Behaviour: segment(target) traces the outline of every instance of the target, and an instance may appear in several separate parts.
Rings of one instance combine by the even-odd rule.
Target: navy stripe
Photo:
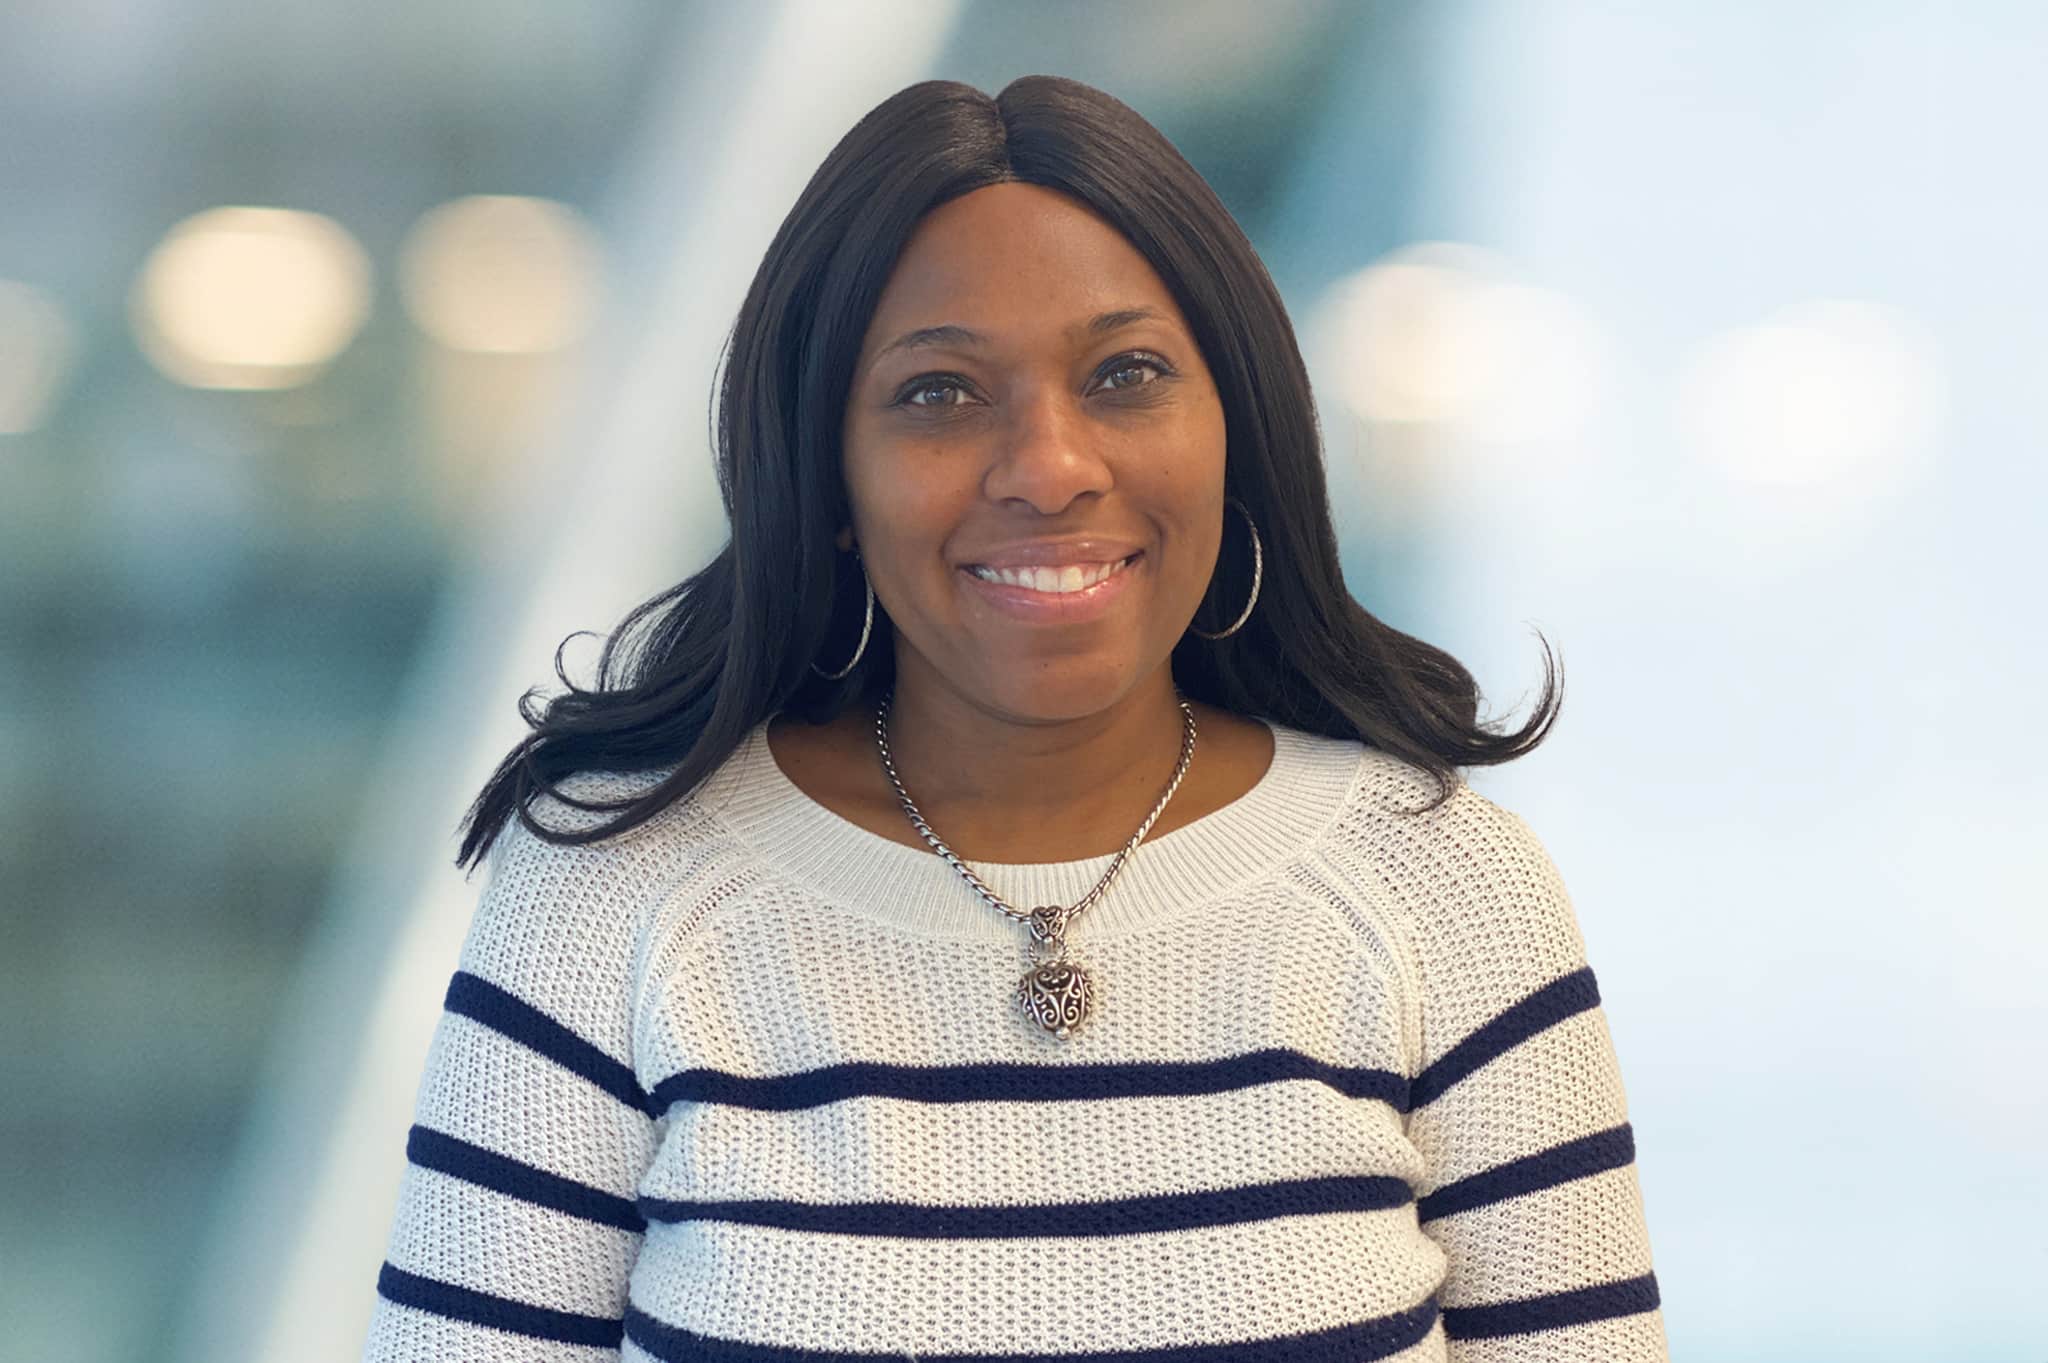
[[[635,1232],[645,1231],[645,1224],[631,1200],[564,1177],[416,1123],[410,1130],[406,1153],[412,1163],[488,1188],[528,1203],[564,1212],[582,1219]]]
[[[1601,1002],[1590,965],[1555,980],[1507,1008],[1468,1035],[1415,1079],[1410,1098],[1415,1109],[1428,1104],[1469,1074],[1533,1036],[1566,1019],[1596,1007]]]
[[[1314,1079],[1352,1097],[1382,1100],[1405,1111],[1408,1081],[1389,1070],[1331,1065],[1295,1050],[1274,1048],[1215,1060],[1191,1062],[1119,1062],[1051,1064],[989,1062],[942,1066],[919,1066],[872,1062],[849,1062],[776,1076],[745,1076],[709,1069],[690,1069],[664,1079],[654,1088],[652,1112],[660,1113],[681,1100],[751,1109],[782,1111],[819,1106],[854,1097],[885,1097],[937,1103],[995,1101],[1069,1101],[1210,1094],[1285,1080]]]
[[[623,1323],[621,1319],[589,1316],[536,1306],[404,1272],[386,1261],[378,1278],[378,1292],[390,1301],[451,1319],[550,1341],[616,1348],[622,1343]]]
[[[1445,1333],[1453,1338],[1486,1338],[1566,1327],[1655,1310],[1661,1302],[1654,1272],[1640,1277],[1532,1298],[1490,1305],[1444,1308]]]
[[[457,971],[452,977],[445,1001],[446,1010],[467,1016],[525,1046],[640,1111],[653,1113],[650,1101],[630,1067],[608,1055],[541,1010],[496,985],[466,971]]]
[[[642,1198],[638,1206],[650,1221],[712,1220],[845,1235],[973,1239],[1144,1234],[1234,1224],[1285,1216],[1380,1210],[1407,1205],[1414,1192],[1404,1179],[1378,1176],[1331,1176],[1187,1193],[1147,1195],[1099,1201],[1020,1205],[934,1205],[883,1201],[819,1204],[776,1199],[689,1201]]]
[[[1409,1310],[1353,1324],[1304,1334],[1215,1344],[1063,1353],[915,1353],[918,1363],[1370,1363],[1412,1347],[1429,1337],[1439,1313],[1433,1298]],[[656,1320],[629,1303],[626,1308],[625,1335],[641,1349],[665,1363],[871,1363],[900,1355],[900,1350],[833,1352],[754,1343],[707,1336]]]
[[[1555,1146],[1532,1155],[1504,1163],[1440,1188],[1417,1202],[1420,1222],[1428,1221],[1628,1165],[1636,1156],[1630,1124],[1624,1124]]]

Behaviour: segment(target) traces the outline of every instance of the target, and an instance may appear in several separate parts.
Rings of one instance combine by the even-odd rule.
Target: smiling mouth
[[[1126,558],[1106,563],[1010,568],[999,569],[981,565],[967,565],[964,570],[982,581],[1054,595],[1071,594],[1087,590],[1125,570],[1140,557],[1142,553],[1135,553]]]

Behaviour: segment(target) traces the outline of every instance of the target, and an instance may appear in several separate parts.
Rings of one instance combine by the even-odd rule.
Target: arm
[[[1460,794],[1464,812],[1444,824],[1445,850],[1435,869],[1447,892],[1416,908],[1412,921],[1422,1004],[1422,1066],[1410,1090],[1409,1137],[1427,1162],[1417,1207],[1422,1230],[1442,1248],[1449,1263],[1440,1298],[1451,1363],[1599,1359],[1606,1363],[1664,1363],[1668,1356],[1634,1158],[1636,1154],[1617,1060],[1572,906],[1552,860],[1524,822],[1489,802]]]
[[[630,1064],[637,901],[616,857],[599,846],[555,847],[513,820],[501,836],[425,1064],[407,1147],[408,1160],[364,1356],[366,1363],[417,1363],[430,1359],[592,1363],[619,1356],[628,1277],[645,1229],[632,1200],[657,1143],[656,1126]]]

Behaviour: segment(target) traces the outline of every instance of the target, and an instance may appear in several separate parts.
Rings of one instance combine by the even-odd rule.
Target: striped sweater
[[[631,832],[580,847],[549,844],[515,824],[499,839],[426,1062],[365,1356],[374,1363],[459,1360],[1091,1359],[1151,1363],[1563,1360],[1626,1363],[1667,1358],[1622,1081],[1576,919],[1555,867],[1525,823],[1464,785],[1436,812],[1406,816],[1435,789],[1417,769],[1375,749],[1279,726],[1268,773],[1236,802],[1142,845],[1068,938],[1098,984],[1094,1015],[1064,1041],[1025,1019],[1013,997],[1027,960],[1023,926],[986,906],[938,856],[876,836],[809,799],[774,762],[762,726],[689,798]],[[1073,902],[1107,867],[1101,859],[974,867],[1009,903]],[[570,795],[616,795],[649,778],[584,775]],[[550,826],[587,826],[599,817],[547,799],[535,811]]]

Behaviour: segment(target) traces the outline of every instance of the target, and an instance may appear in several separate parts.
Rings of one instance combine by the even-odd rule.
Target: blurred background
[[[706,440],[712,362],[771,232],[826,149],[869,106],[909,81],[1057,72],[1103,86],[1159,124],[1236,212],[1286,295],[1315,376],[1349,584],[1370,611],[1466,661],[1500,720],[1520,720],[1541,679],[1538,628],[1564,655],[1563,719],[1538,754],[1472,782],[1529,820],[1571,886],[1623,1066],[1674,1360],[2039,1360],[2047,1263],[2047,743],[2028,715],[2047,690],[2048,279],[2039,262],[2048,9],[2028,2],[1599,3],[1595,0],[691,3],[664,0],[0,1],[0,1329],[0,1358],[148,1362],[354,1359],[368,1318],[423,1054],[479,886],[453,870],[454,827],[566,635],[598,630],[708,560],[725,536]],[[592,638],[564,654],[586,676]]]

